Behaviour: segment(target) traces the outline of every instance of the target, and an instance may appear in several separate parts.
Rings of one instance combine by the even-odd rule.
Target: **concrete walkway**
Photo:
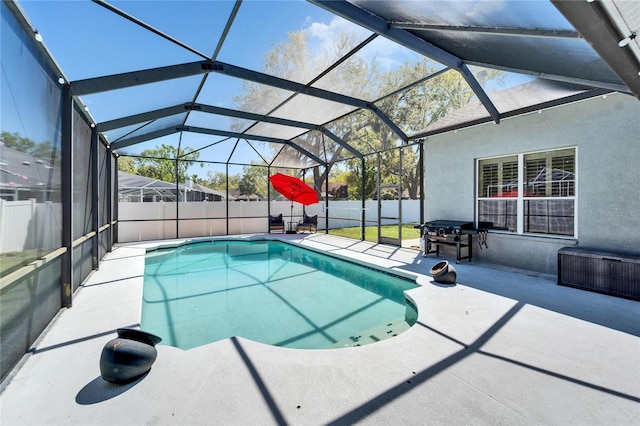
[[[438,259],[421,257],[416,251],[318,234],[282,236],[302,244],[415,275],[420,287],[408,293],[420,310],[417,324],[401,335],[372,345],[334,350],[297,350],[274,347],[235,337],[186,351],[159,345],[157,360],[148,376],[126,386],[111,385],[100,378],[99,363],[101,349],[119,327],[136,326],[140,320],[144,250],[151,243],[122,245],[106,256],[98,271],[92,274],[75,296],[73,309],[63,310],[0,395],[0,421],[1,425],[30,424],[72,425],[83,424],[239,424],[289,424],[308,425],[331,424],[528,424],[631,425],[640,423],[640,303],[559,286],[552,277],[464,261],[456,266],[459,283],[451,286],[436,284],[426,274]]]

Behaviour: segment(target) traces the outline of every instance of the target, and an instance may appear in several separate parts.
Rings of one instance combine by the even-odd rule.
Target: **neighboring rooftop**
[[[139,196],[141,193],[148,196],[169,197],[174,197],[176,190],[190,201],[202,201],[206,199],[210,201],[218,201],[226,198],[226,192],[215,190],[199,184],[191,182],[192,183],[179,184],[146,177],[125,172],[119,170],[118,175],[118,193],[121,197],[132,196]],[[197,197],[194,196],[197,192]]]

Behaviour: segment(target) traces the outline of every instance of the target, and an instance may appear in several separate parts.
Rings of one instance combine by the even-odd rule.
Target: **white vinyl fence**
[[[227,202],[182,202],[176,207],[175,203],[154,202],[142,203],[123,202],[118,204],[118,241],[123,242],[178,238],[201,237],[225,235],[268,232],[268,201],[237,201],[229,202],[228,225],[227,221]],[[360,201],[329,201],[329,229],[360,226],[362,206]],[[303,207],[298,203],[293,203],[293,211],[289,201],[271,201],[271,215],[277,215],[282,213],[285,223],[290,222],[298,223],[302,219]],[[402,223],[419,223],[419,200],[404,200],[402,206]],[[327,210],[323,202],[305,208],[306,215],[318,215],[318,230],[324,230]],[[365,220],[367,225],[375,225],[378,219],[378,201],[372,200],[365,203]],[[382,201],[382,217],[397,217],[398,201]],[[180,218],[178,225],[178,235],[176,235],[176,217]],[[382,223],[388,223],[393,221],[386,220]]]
[[[37,248],[51,250],[59,248],[61,244],[62,210],[61,204],[52,202],[36,203],[35,199],[20,201],[8,201],[0,199],[0,253],[19,252]]]

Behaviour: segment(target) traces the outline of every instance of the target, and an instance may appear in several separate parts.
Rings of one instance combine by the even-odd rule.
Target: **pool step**
[[[365,330],[346,339],[344,339],[331,346],[331,348],[352,347],[361,346],[388,339],[394,337],[410,328],[409,324],[402,317],[382,325]]]

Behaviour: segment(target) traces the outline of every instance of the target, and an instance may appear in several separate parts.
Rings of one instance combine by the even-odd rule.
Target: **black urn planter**
[[[434,281],[445,284],[455,284],[457,279],[457,274],[455,268],[447,261],[441,261],[436,264],[431,268],[430,273],[433,277]]]
[[[139,330],[122,328],[117,330],[118,337],[108,342],[104,347],[101,354],[100,365],[101,376],[105,380],[113,383],[122,384],[128,383],[140,377],[149,371],[157,356],[157,351],[155,347],[162,339],[155,335]]]

